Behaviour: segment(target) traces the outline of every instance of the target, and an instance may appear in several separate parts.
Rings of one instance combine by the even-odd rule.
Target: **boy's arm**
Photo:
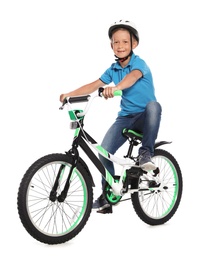
[[[81,87],[74,90],[70,92],[65,94],[61,94],[60,97],[60,101],[63,102],[63,100],[67,97],[80,96],[90,94],[97,90],[99,88],[104,86],[105,84],[99,79],[95,81],[85,85],[81,86]]]
[[[138,80],[143,76],[142,72],[139,70],[134,70],[132,71],[128,74],[118,83],[116,87],[118,91],[119,90],[122,90],[130,87]]]
[[[116,86],[112,87],[106,87],[103,92],[103,96],[107,99],[107,98],[111,98],[115,95],[112,94],[117,90],[122,90],[130,87],[139,79],[143,76],[142,72],[139,70],[133,70],[122,79]]]

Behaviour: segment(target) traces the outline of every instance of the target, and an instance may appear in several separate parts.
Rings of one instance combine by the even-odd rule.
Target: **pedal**
[[[156,177],[160,172],[159,168],[158,167],[154,170],[153,171],[154,175],[152,176]]]
[[[105,208],[101,210],[98,210],[97,213],[106,214],[108,214],[113,213],[112,208],[112,206]]]

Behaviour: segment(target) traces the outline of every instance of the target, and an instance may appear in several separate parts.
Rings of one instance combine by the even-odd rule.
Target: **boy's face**
[[[131,40],[129,31],[128,31],[124,29],[120,29],[116,31],[115,31],[112,36],[111,45],[112,48],[114,53],[117,57],[122,58],[126,57],[130,53],[131,49],[134,49],[137,45],[137,42],[133,37],[132,42],[132,48],[131,47]]]

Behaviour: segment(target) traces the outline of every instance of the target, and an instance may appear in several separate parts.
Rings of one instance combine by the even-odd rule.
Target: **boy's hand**
[[[65,94],[61,94],[60,97],[60,102],[63,102],[66,97]]]
[[[106,87],[103,92],[102,95],[103,95],[105,99],[112,98],[114,97],[114,91],[118,90],[117,89],[116,87]]]

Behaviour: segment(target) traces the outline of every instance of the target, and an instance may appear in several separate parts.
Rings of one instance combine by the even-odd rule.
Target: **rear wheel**
[[[51,244],[57,244],[66,242],[76,236],[84,227],[91,213],[93,198],[93,193],[91,180],[88,175],[88,171],[83,163],[79,161],[76,168],[74,168],[69,181],[69,188],[64,201],[60,201],[58,198],[65,185],[68,176],[71,168],[73,159],[70,155],[62,154],[51,154],[41,158],[31,165],[31,166],[24,175],[19,188],[18,197],[18,212],[23,225],[30,235],[41,242]],[[56,193],[51,197],[52,186],[53,187],[56,179],[58,179]],[[57,177],[59,173],[59,179]]]
[[[156,174],[152,171],[145,174],[140,177],[138,182],[136,182],[134,188],[138,188],[140,190],[132,194],[131,197],[133,206],[138,216],[146,223],[150,225],[159,225],[164,223],[168,221],[175,213],[180,203],[182,192],[183,187],[181,170],[175,158],[171,154],[164,150],[160,149],[156,149],[154,155],[153,160],[156,166],[158,166],[159,173]]]

